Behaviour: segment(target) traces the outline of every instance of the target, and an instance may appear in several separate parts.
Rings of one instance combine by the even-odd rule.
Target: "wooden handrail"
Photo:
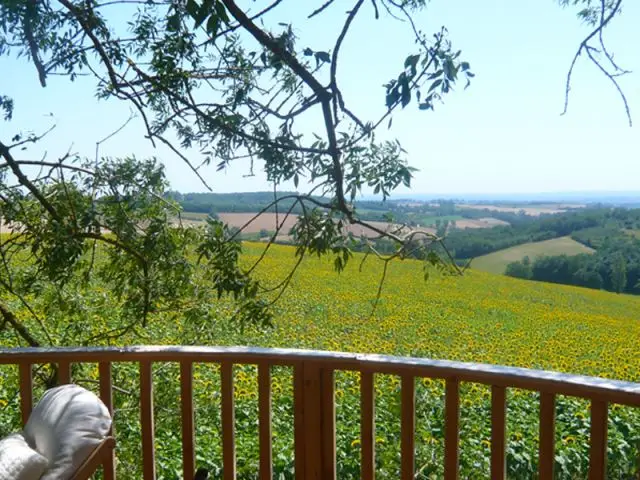
[[[124,347],[73,347],[0,349],[0,364],[42,363],[57,362],[66,359],[73,362],[84,363],[107,361],[114,362],[138,362],[142,360],[153,362],[172,362],[187,361],[201,363],[219,363],[227,361],[237,364],[254,364],[263,363],[292,366],[301,362],[320,362],[335,370],[350,370],[401,375],[405,373],[419,376],[443,379],[456,378],[460,381],[537,391],[597,400],[605,399],[612,403],[640,407],[640,384],[629,382],[555,372],[486,364],[368,354],[360,354],[292,349],[274,349],[250,347],[141,346]]]
[[[558,394],[591,400],[590,466],[589,479],[606,479],[608,405],[613,404],[640,406],[640,384],[553,372],[492,365],[403,357],[300,350],[241,347],[141,346],[136,347],[42,348],[0,349],[0,364],[18,364],[22,420],[26,422],[33,405],[33,366],[45,363],[57,363],[59,383],[71,382],[71,364],[92,362],[99,364],[100,394],[108,409],[113,412],[111,367],[114,362],[133,362],[138,364],[140,375],[140,396],[142,471],[145,480],[155,480],[153,393],[153,362],[174,362],[180,365],[180,398],[182,427],[183,471],[185,478],[192,478],[195,470],[195,425],[193,401],[193,363],[216,363],[220,365],[223,460],[224,480],[234,480],[236,476],[234,382],[234,365],[249,364],[258,366],[259,473],[261,479],[271,479],[273,472],[272,446],[271,369],[275,364],[293,367],[295,477],[301,480],[336,478],[335,372],[341,370],[360,371],[361,439],[361,479],[375,479],[375,374],[390,374],[401,378],[400,440],[400,478],[413,480],[415,473],[415,457],[416,377],[445,379],[444,420],[444,479],[459,479],[459,440],[460,384],[467,381],[491,386],[491,477],[499,479],[506,477],[506,422],[507,388],[540,391],[539,479],[553,479],[555,435],[555,401]],[[115,480],[114,456],[112,452],[103,461],[106,480]]]

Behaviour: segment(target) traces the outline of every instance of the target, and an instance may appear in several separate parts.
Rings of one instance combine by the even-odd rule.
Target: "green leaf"
[[[167,17],[167,29],[170,31],[177,31],[180,27],[180,16],[177,11]]]
[[[329,52],[319,51],[314,53],[317,61],[322,61],[328,63],[330,63],[331,59]]]
[[[208,34],[212,37],[216,37],[219,27],[219,18],[215,15],[211,15],[208,20],[206,26],[206,30]]]
[[[406,69],[410,67],[415,68],[420,57],[420,55],[411,55],[406,58],[404,65]]]
[[[411,92],[408,77],[404,75],[401,75],[400,84],[402,88],[401,97],[401,102],[403,108],[407,106],[411,99]]]
[[[416,66],[420,58],[420,55],[411,55],[405,59],[405,69],[409,69],[410,71],[410,75],[412,78],[416,75],[417,71]]]
[[[200,9],[198,4],[197,4],[195,0],[187,0],[186,6],[185,7],[187,12],[192,18],[196,18]]]
[[[398,92],[395,88],[391,90],[391,91],[387,93],[386,100],[386,105],[389,109],[390,108],[398,101]]]
[[[429,89],[429,92],[431,92],[437,88],[437,87],[441,85],[443,81],[442,79],[439,79],[432,83],[432,84]]]
[[[218,0],[216,0],[215,5],[215,9],[216,13],[219,18],[219,19],[228,24],[229,22],[229,17],[227,13],[226,9],[222,2]]]
[[[303,51],[304,56],[312,56],[314,53],[315,52],[311,49],[307,47]]]
[[[197,13],[194,17],[195,21],[195,29],[201,26],[209,15],[210,15],[211,11],[213,5],[212,4],[213,0],[204,0],[202,4],[198,10]]]

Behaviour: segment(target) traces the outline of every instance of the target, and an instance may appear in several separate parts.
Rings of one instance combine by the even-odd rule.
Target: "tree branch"
[[[623,0],[617,0],[609,14],[605,16],[605,0],[601,0],[601,5],[600,20],[598,26],[583,39],[578,48],[571,63],[566,79],[564,108],[561,115],[565,115],[568,111],[569,97],[573,70],[581,53],[585,51],[590,59],[609,80],[613,83],[623,102],[629,126],[633,125],[630,109],[626,98],[614,75],[601,65],[593,55],[589,43],[597,34],[601,44],[605,55],[619,76],[628,72],[620,69],[604,46],[602,38],[602,31],[619,11]]]
[[[21,324],[15,315],[8,308],[4,303],[0,302],[0,313],[5,322],[9,324],[20,337],[31,347],[40,347],[41,345],[39,341],[34,337],[31,334],[25,326]]]
[[[34,64],[38,73],[40,83],[42,87],[46,87],[46,72],[39,55],[37,43],[33,34],[33,22],[36,18],[37,14],[37,4],[36,0],[27,0],[25,4],[24,31],[29,47],[30,53]]]
[[[335,122],[338,123],[337,112],[337,105],[338,99],[337,88],[337,73],[338,57],[342,44],[353,21],[365,0],[358,0],[354,7],[349,13],[337,40],[332,53],[332,59],[330,69],[330,85],[334,93],[333,97],[334,101],[334,110]],[[344,107],[344,101],[340,102]]]
[[[4,157],[12,172],[17,178],[20,184],[27,188],[29,191],[39,202],[51,216],[54,220],[59,221],[61,220],[57,212],[49,201],[44,197],[40,191],[28,178],[22,171],[16,161],[11,154],[10,149],[0,141],[0,156]]]

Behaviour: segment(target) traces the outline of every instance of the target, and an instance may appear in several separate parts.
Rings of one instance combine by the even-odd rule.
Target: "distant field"
[[[279,214],[277,217],[275,213],[265,213],[257,218],[249,225],[244,229],[243,233],[257,233],[264,229],[268,231],[275,231],[279,225],[282,225],[281,234],[287,234],[297,221],[298,215],[290,215],[285,219],[285,214]],[[217,213],[220,220],[228,224],[229,226],[241,228],[257,214],[254,213]]]
[[[463,219],[456,222],[456,227],[460,229],[465,229],[469,228],[473,229],[478,228],[490,228],[498,226],[505,226],[510,224],[505,221],[490,217],[484,217],[486,218],[472,219]]]
[[[476,270],[480,270],[492,273],[503,274],[507,265],[512,262],[520,260],[525,256],[529,256],[533,260],[535,257],[543,255],[574,255],[582,253],[593,253],[594,250],[566,236],[545,241],[528,243],[512,247],[475,258],[471,263],[471,267]]]
[[[210,215],[206,213],[190,212],[181,212],[180,216],[181,216],[183,220],[202,221],[206,220],[208,216]]]
[[[421,215],[412,215],[411,220],[422,227],[435,227],[438,221],[442,222],[447,221],[451,224],[451,222],[455,222],[455,226],[459,229],[476,228],[491,228],[496,226],[509,225],[509,223],[505,221],[490,217],[487,217],[475,219],[467,219],[460,215],[444,215],[440,216],[430,215]]]
[[[504,212],[517,213],[523,210],[527,215],[534,216],[538,216],[542,214],[554,214],[566,212],[568,209],[581,208],[586,206],[582,204],[543,204],[532,206],[510,206],[486,204],[460,204],[455,206],[460,208],[464,208],[482,210],[492,210],[500,212]]]
[[[456,222],[456,228],[464,229],[469,228],[489,228],[500,225],[508,225],[508,223],[491,217],[476,219],[466,219],[460,216],[437,216],[419,218],[420,230],[432,233],[436,232],[434,227],[436,219],[454,221]],[[264,213],[258,218],[245,228],[244,232],[248,234],[257,233],[263,230],[276,231],[276,215],[272,213]],[[219,219],[233,227],[243,227],[256,213],[217,213]],[[182,212],[181,216],[184,223],[196,223],[203,222],[209,215],[204,213]],[[377,237],[378,233],[368,228],[357,225],[351,225],[347,229],[356,236],[363,235],[368,238]],[[285,241],[290,230],[297,221],[298,215],[292,214],[287,219],[280,233],[284,236],[277,239]],[[384,230],[388,230],[396,227],[395,225],[378,221],[368,221],[367,223],[376,228]],[[282,223],[284,215],[280,214],[278,220]]]
[[[298,215],[292,214],[284,221],[285,215],[281,213],[277,218],[275,213],[264,213],[245,228],[244,233],[249,234],[258,233],[262,230],[275,231],[278,224],[284,224],[280,231],[281,234],[277,240],[284,241],[288,240],[288,234],[297,221]],[[217,213],[220,220],[226,223],[231,227],[244,227],[256,214],[254,213]],[[368,228],[357,225],[352,225],[347,228],[350,232],[357,236],[363,235],[370,238],[378,236],[378,233]],[[207,216],[206,214],[183,212],[182,215],[183,221],[190,222],[197,222],[204,221]],[[367,223],[376,228],[383,230],[390,230],[398,226],[384,222],[368,221]],[[430,228],[421,228],[421,230],[435,233],[435,230]]]
[[[244,233],[256,233],[263,229],[270,231],[276,231],[276,215],[273,213],[265,213],[245,228]],[[219,213],[218,215],[221,220],[233,227],[243,227],[255,214],[253,213]],[[284,241],[288,240],[288,234],[297,221],[298,215],[291,214],[286,220],[277,240]],[[359,225],[351,225],[347,229],[356,236],[364,236],[370,238],[380,235],[373,230]],[[383,230],[392,230],[398,226],[384,222],[371,221],[367,223],[376,228]],[[284,215],[280,214],[278,220],[281,225],[284,220]],[[432,229],[424,228],[423,230],[435,233]]]
[[[419,214],[412,217],[412,221],[414,221],[421,226],[434,227],[438,221],[442,222],[447,221],[451,222],[454,221],[457,223],[461,220],[463,220],[463,217],[459,215],[445,215],[441,216],[429,215],[421,215]]]

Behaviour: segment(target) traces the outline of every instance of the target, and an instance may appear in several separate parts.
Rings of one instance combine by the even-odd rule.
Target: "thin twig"
[[[323,11],[331,5],[335,0],[327,0],[322,6],[315,10],[310,14],[308,16],[309,19],[317,15]]]
[[[569,97],[571,87],[572,73],[579,57],[584,50],[589,58],[609,80],[613,83],[623,102],[629,125],[633,124],[629,106],[626,98],[615,77],[627,72],[619,68],[605,48],[605,54],[613,66],[616,71],[616,75],[611,73],[598,62],[591,52],[592,47],[588,44],[597,34],[604,48],[604,43],[602,40],[602,31],[610,22],[620,8],[623,0],[618,0],[606,17],[604,15],[604,0],[601,0],[601,15],[599,25],[582,40],[573,58],[566,78],[564,108],[561,115],[565,115],[568,111]]]

